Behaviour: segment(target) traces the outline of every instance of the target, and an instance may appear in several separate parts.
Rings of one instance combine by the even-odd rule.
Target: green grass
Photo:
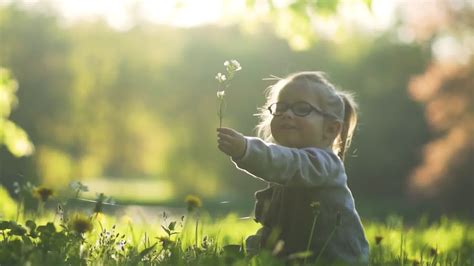
[[[82,233],[71,222],[75,216],[72,212],[67,215],[68,221],[61,221],[53,211],[40,214],[34,212],[22,214],[17,218],[15,202],[0,193],[2,205],[0,212],[0,265],[133,265],[285,265],[276,259],[268,252],[264,252],[252,258],[247,258],[239,249],[247,236],[253,234],[260,226],[251,219],[242,219],[232,213],[219,218],[210,217],[204,209],[198,209],[185,215],[184,220],[179,216],[165,216],[161,213],[155,213],[157,219],[152,222],[138,222],[127,216],[94,215],[85,219],[93,226],[92,230]],[[445,217],[429,224],[424,217],[416,224],[407,226],[399,216],[388,216],[385,221],[364,221],[366,235],[371,248],[370,265],[474,265],[474,228],[472,223]],[[301,259],[288,263],[292,265],[301,264]]]

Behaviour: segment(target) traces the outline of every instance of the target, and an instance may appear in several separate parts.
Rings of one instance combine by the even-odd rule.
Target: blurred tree
[[[37,165],[44,146],[51,142],[51,137],[57,137],[53,133],[56,127],[49,127],[53,124],[60,126],[62,121],[67,120],[70,114],[68,106],[69,94],[66,85],[70,75],[65,64],[67,59],[65,52],[68,46],[63,34],[59,29],[55,17],[45,10],[29,13],[22,10],[14,3],[0,8],[0,34],[2,42],[0,49],[0,64],[9,68],[15,75],[20,84],[22,89],[18,91],[18,97],[21,104],[11,115],[11,119],[23,127],[36,145],[35,155],[28,158],[18,159],[0,150],[0,160],[5,167],[2,170],[4,182],[10,184],[22,178],[33,180],[37,179],[41,174]],[[51,169],[63,168],[63,165],[53,161]]]
[[[31,155],[34,151],[34,147],[25,131],[9,119],[9,116],[13,108],[15,108],[17,104],[17,99],[16,94],[18,83],[12,77],[8,70],[0,67],[0,148],[4,145],[13,155],[18,157]],[[0,169],[2,168],[0,161]]]
[[[340,26],[338,12],[341,6],[349,4],[353,4],[365,7],[369,11],[372,5],[372,0],[343,1],[341,0],[303,0],[287,1],[265,0],[247,0],[247,7],[246,17],[243,29],[251,29],[256,27],[263,21],[269,21],[272,25],[277,35],[287,40],[292,49],[297,50],[306,50],[312,47],[329,28],[335,28],[335,34],[330,38],[340,38],[344,36],[351,35],[355,30],[349,25]]]
[[[424,147],[423,156],[423,163],[413,172],[409,183],[412,196],[418,199],[430,199],[444,212],[456,211],[474,217],[471,204],[474,200],[473,190],[474,182],[472,164],[474,160],[474,42],[474,3],[470,1],[453,1],[442,0],[427,4],[422,1],[414,1],[412,5],[403,7],[404,27],[411,32],[414,40],[430,47],[433,53],[433,59],[429,66],[423,74],[414,77],[409,87],[409,91],[414,99],[425,105],[425,117],[433,131],[432,140]],[[421,7],[425,12],[416,12]]]

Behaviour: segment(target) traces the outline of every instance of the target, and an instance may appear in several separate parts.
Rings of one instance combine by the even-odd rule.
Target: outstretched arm
[[[218,132],[218,146],[220,150],[231,157],[237,167],[245,171],[254,176],[266,181],[286,185],[292,184],[297,185],[312,186],[335,185],[339,186],[346,184],[346,179],[341,162],[334,153],[322,149],[314,148],[306,148],[302,149],[290,148],[279,145],[266,143],[259,138],[247,137],[232,129],[228,128],[221,128],[217,130]]]

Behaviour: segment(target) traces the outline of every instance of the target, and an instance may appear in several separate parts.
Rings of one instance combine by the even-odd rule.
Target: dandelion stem
[[[102,224],[98,218],[98,214],[100,213],[95,213],[94,217],[93,215],[94,218],[98,223],[101,229],[102,232],[104,229]]]
[[[321,249],[320,252],[317,257],[315,261],[314,265],[317,265],[318,262],[325,250],[327,246],[327,245],[332,238],[338,226],[336,225],[332,231],[331,232],[328,238]]]
[[[308,252],[310,250],[312,241],[313,239],[314,231],[316,222],[319,215],[319,213],[316,213],[314,217],[312,226],[309,239],[308,240],[306,251]],[[303,264],[304,265],[306,265],[307,257],[305,257]]]
[[[18,202],[17,207],[17,209],[16,222],[20,221],[19,220],[19,218],[21,210],[23,203],[24,199],[23,201],[23,197],[21,197]]]
[[[195,230],[195,246],[197,249],[198,245],[198,229],[199,217],[196,217]]]
[[[45,204],[41,199],[38,201],[38,205],[36,214],[35,219],[36,219],[43,216],[44,210],[44,206]]]

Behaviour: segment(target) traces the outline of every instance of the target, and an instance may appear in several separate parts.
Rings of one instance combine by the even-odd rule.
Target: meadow
[[[182,215],[171,215],[165,211],[154,214],[157,218],[156,222],[137,222],[130,216],[107,215],[103,208],[109,204],[109,199],[101,194],[93,201],[92,208],[79,210],[72,208],[72,203],[88,188],[80,183],[74,183],[70,198],[60,201],[53,199],[53,191],[43,187],[36,187],[29,185],[17,186],[18,200],[14,200],[8,196],[5,189],[0,188],[0,265],[286,265],[328,265],[317,258],[311,261],[304,259],[310,255],[308,252],[294,254],[284,261],[275,257],[276,250],[265,250],[252,257],[245,255],[245,238],[255,232],[260,226],[251,219],[241,219],[234,212],[217,217],[211,216],[197,196],[189,196],[183,199]],[[474,265],[474,229],[472,223],[444,217],[430,223],[426,217],[422,218],[415,224],[406,225],[401,216],[391,215],[383,221],[363,221],[371,249],[370,258],[370,265]],[[37,208],[24,212],[23,204],[29,193],[37,198]],[[47,203],[56,205],[56,208],[45,208]]]

